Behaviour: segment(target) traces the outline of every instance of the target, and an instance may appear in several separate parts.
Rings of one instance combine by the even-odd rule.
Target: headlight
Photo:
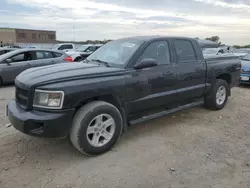
[[[62,91],[51,91],[39,90],[35,90],[34,98],[33,102],[33,106],[35,107],[51,109],[61,109],[63,104],[64,96],[64,92]]]

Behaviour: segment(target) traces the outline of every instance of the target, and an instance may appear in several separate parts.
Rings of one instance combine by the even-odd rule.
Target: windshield
[[[77,49],[78,51],[83,52],[90,46],[88,45],[83,45]]]
[[[96,46],[89,46],[88,48],[83,51],[86,52],[93,52],[97,49],[99,48]]]
[[[217,54],[218,50],[217,48],[206,48],[208,49],[204,49],[203,53],[206,54]]]
[[[57,44],[53,46],[52,49],[57,49],[60,45],[61,44]]]
[[[117,66],[124,66],[140,46],[143,42],[143,41],[134,40],[130,39],[120,39],[122,40],[118,40],[112,41],[104,45],[97,50],[87,58],[88,61],[95,60],[99,60],[105,62],[106,62],[112,66],[112,65]]]
[[[244,57],[241,59],[245,60],[250,61],[250,53],[248,54]]]

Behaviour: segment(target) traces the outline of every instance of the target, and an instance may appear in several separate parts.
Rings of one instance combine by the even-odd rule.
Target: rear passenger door
[[[53,55],[52,52],[48,51],[44,51],[40,50],[39,51],[35,51],[35,54],[36,60],[31,63],[31,66],[34,67],[44,66],[53,64],[57,63],[56,60]]]
[[[203,94],[205,90],[206,72],[206,65],[204,60],[200,60],[198,59],[198,55],[194,48],[195,44],[190,41],[186,39],[177,39],[173,41],[176,52],[177,60],[177,95],[180,101],[188,100],[192,100],[196,98],[202,97]]]

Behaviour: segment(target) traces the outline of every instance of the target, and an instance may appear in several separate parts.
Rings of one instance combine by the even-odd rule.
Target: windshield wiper
[[[106,67],[110,67],[109,63],[98,59],[92,59],[89,61],[96,61],[96,62],[104,64]]]
[[[241,60],[250,61],[250,59],[244,59],[244,58]]]

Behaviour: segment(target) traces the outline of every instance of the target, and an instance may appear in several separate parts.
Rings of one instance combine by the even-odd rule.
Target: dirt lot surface
[[[12,127],[6,127],[7,119],[5,115],[5,105],[14,95],[14,88],[11,86],[0,89],[0,188],[32,187],[37,188],[42,187],[49,188],[60,187],[64,188],[79,187],[95,188],[99,187],[104,188],[122,187],[135,188],[212,188],[250,188],[250,87],[233,88],[232,96],[224,109],[217,112],[210,111],[199,107],[187,110],[131,127],[128,132],[124,134],[113,150],[101,156],[89,158],[80,154],[71,146],[67,140],[51,140],[31,137],[18,132]]]

